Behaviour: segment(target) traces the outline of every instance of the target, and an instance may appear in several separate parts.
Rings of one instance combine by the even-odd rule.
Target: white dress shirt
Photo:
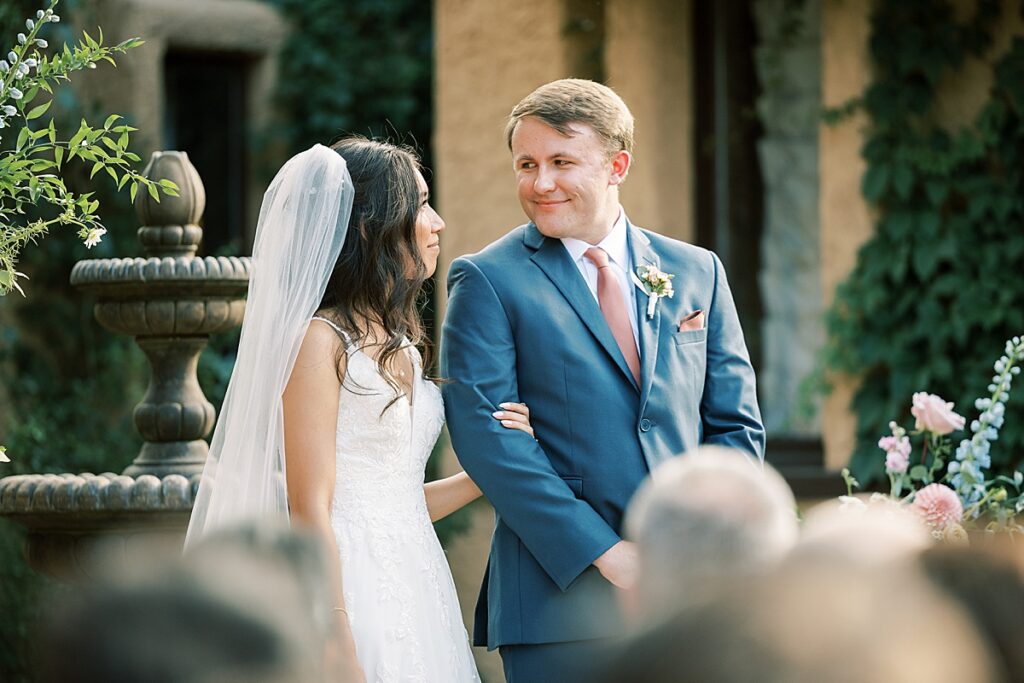
[[[600,243],[593,245],[575,238],[561,238],[561,242],[568,252],[582,275],[595,299],[598,299],[597,287],[598,269],[584,254],[592,245],[601,248],[608,254],[612,274],[616,277],[626,305],[635,342],[639,348],[636,294],[636,287],[630,276],[633,266],[628,246],[627,223],[624,211],[620,208],[619,215],[611,231]]]

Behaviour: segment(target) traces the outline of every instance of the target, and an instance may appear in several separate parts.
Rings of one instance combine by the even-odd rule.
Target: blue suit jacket
[[[659,299],[653,319],[646,316],[646,295],[637,291],[641,383],[637,386],[589,288],[561,242],[542,236],[533,224],[518,227],[479,253],[455,259],[448,274],[449,302],[443,329],[441,359],[448,428],[459,460],[496,509],[496,522],[489,561],[477,609],[473,643],[494,648],[502,645],[561,642],[610,636],[622,630],[612,587],[591,563],[619,540],[624,511],[638,485],[657,463],[705,443],[735,446],[762,458],[765,437],[756,400],[754,375],[722,264],[712,252],[630,226],[627,234],[634,265],[651,264],[674,276],[675,297]],[[504,429],[490,414],[505,400],[528,403],[537,441],[520,431]],[[678,332],[678,321],[699,308],[705,312],[705,330]]]

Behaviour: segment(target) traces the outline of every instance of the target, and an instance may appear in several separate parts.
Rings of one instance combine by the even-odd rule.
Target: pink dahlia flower
[[[941,531],[951,524],[958,524],[962,521],[963,513],[962,503],[957,495],[950,487],[937,483],[933,483],[918,491],[915,496],[912,506],[932,529]]]

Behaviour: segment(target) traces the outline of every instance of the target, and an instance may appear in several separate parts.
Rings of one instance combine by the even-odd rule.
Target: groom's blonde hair
[[[505,128],[505,137],[510,150],[513,134],[518,123],[526,117],[535,117],[568,138],[575,134],[569,124],[580,123],[590,125],[604,142],[609,156],[623,150],[632,153],[634,142],[634,119],[626,104],[611,88],[593,81],[582,79],[561,79],[541,86],[521,100],[512,111]]]

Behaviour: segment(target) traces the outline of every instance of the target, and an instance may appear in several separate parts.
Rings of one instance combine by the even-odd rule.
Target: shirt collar
[[[629,271],[629,259],[627,233],[627,219],[624,211],[620,206],[618,217],[609,234],[597,245],[593,245],[578,239],[569,237],[561,238],[561,241],[569,253],[574,262],[578,262],[587,250],[593,246],[601,247],[609,256],[610,260],[618,265],[624,270]]]

